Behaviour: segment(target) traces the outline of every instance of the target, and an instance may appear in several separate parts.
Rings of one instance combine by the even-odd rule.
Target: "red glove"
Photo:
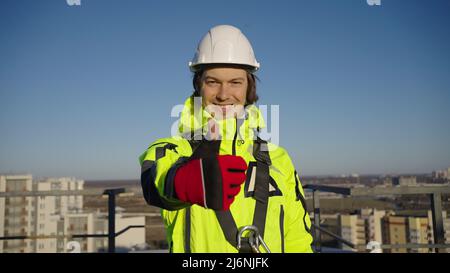
[[[206,158],[194,159],[189,161],[178,169],[175,174],[174,183],[175,192],[178,199],[190,203],[217,210],[229,210],[231,204],[240,190],[240,185],[245,181],[247,165],[244,159],[240,156],[226,155],[214,155],[216,156]]]

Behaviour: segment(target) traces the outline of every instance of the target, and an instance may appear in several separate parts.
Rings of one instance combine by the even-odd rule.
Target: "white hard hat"
[[[249,66],[255,72],[260,66],[255,57],[251,44],[238,28],[228,25],[219,25],[210,29],[200,42],[198,45],[197,50],[191,62],[189,62],[189,66],[192,72],[196,72],[199,66],[205,64],[235,64]]]

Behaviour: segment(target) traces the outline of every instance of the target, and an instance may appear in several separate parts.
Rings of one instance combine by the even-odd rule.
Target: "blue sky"
[[[191,92],[191,75],[187,67],[199,41],[210,27],[220,24],[229,24],[239,27],[252,43],[261,68],[258,72],[260,104],[280,104],[280,145],[288,150],[301,175],[380,174],[421,173],[450,167],[450,27],[450,1],[403,1],[381,0],[381,6],[368,6],[365,0],[330,1],[169,1],[81,0],[81,6],[68,6],[65,0],[32,1],[2,0],[0,12],[0,173],[25,172],[38,176],[73,176],[85,179],[134,179],[139,177],[140,171],[137,158],[153,140],[170,135],[170,127],[175,120],[170,116],[171,106],[182,103]]]

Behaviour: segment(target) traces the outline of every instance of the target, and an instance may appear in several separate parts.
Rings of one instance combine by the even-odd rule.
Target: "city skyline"
[[[193,57],[198,41],[210,27],[220,24],[231,24],[239,27],[252,43],[261,68],[257,73],[259,105],[280,105],[280,145],[288,151],[300,176],[359,174],[421,174],[449,168],[450,164],[450,128],[447,124],[450,116],[450,55],[449,2],[444,0],[426,1],[382,1],[380,6],[371,6],[361,0],[340,2],[320,1],[258,1],[258,6],[251,2],[229,1],[212,5],[205,1],[186,3],[182,1],[159,2],[95,1],[82,1],[80,6],[69,6],[64,0],[44,1],[5,0],[0,11],[0,99],[3,103],[0,109],[0,173],[29,173],[37,177],[75,177],[87,180],[113,180],[138,178],[140,174],[138,156],[156,139],[169,136],[175,118],[170,116],[172,107],[181,104],[192,91],[192,79],[187,64]]]
[[[315,198],[310,188],[303,193],[312,222],[317,215],[325,228],[347,242],[330,237],[325,232],[315,244],[316,251],[333,252],[347,251],[368,252],[370,244],[391,245],[382,252],[434,252],[438,250],[429,244],[439,242],[448,244],[450,239],[450,220],[448,216],[448,198],[441,199],[442,208],[437,209],[429,204],[429,193],[438,190],[441,194],[448,193],[449,177],[446,184],[427,185],[422,190],[417,191],[418,180],[405,177],[398,180],[384,180],[374,188],[355,185],[349,188],[359,189],[342,199],[342,186],[322,188],[317,195],[320,200],[320,210],[316,210],[313,204]],[[100,252],[111,251],[107,238],[73,239],[72,234],[108,234],[109,204],[99,196],[104,195],[106,185],[98,185],[81,180],[63,177],[40,180],[27,175],[0,176],[0,215],[0,237],[14,236],[24,236],[28,239],[16,238],[0,242],[0,252],[38,252],[42,253],[73,252],[72,244],[78,244],[78,252]],[[120,207],[116,206],[116,230],[124,230],[131,226],[140,228],[127,230],[126,236],[118,236],[115,250],[119,252],[152,251],[168,251],[163,221],[160,217],[159,208],[146,205],[140,193],[140,185],[120,185],[126,193],[121,199]],[[441,221],[443,230],[434,227],[436,213],[442,213]],[[396,191],[401,197],[388,197],[383,194],[386,188],[390,188],[389,192]],[[396,246],[391,244],[425,244],[429,246]],[[370,194],[377,194],[363,198],[365,194]],[[417,194],[410,192],[416,187]],[[415,199],[415,204],[411,204],[411,198]],[[318,244],[326,248],[321,250]],[[363,189],[367,192],[361,195]],[[65,196],[65,191],[71,191]]]

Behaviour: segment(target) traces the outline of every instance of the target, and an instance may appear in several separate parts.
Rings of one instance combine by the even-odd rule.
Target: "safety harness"
[[[264,236],[265,226],[269,197],[269,188],[270,178],[269,169],[271,162],[268,150],[267,141],[263,140],[258,136],[253,145],[253,155],[256,160],[256,176],[255,189],[251,196],[256,200],[256,203],[252,225],[245,226],[238,228],[230,210],[226,211],[215,211],[216,216],[226,239],[229,243],[238,249],[240,253],[259,252],[259,247],[261,243],[267,252],[271,252],[263,240]],[[219,154],[220,140],[209,140],[193,140],[189,141],[193,152],[193,157],[201,157],[210,156],[213,154]],[[190,254],[190,207],[186,208],[185,231],[185,252]],[[243,237],[244,231],[248,231],[249,236]]]

